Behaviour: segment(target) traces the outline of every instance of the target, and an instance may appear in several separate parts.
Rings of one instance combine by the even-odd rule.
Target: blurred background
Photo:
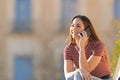
[[[63,50],[66,44],[68,44],[69,38],[68,40],[69,28],[71,20],[74,16],[79,14],[81,15],[85,15],[90,19],[93,24],[96,31],[101,40],[105,43],[107,49],[110,56],[112,66],[115,78],[118,78],[120,71],[120,59],[118,63],[118,61],[120,52],[120,37],[116,35],[120,35],[119,31],[120,27],[120,0],[0,0],[0,80],[65,80],[64,78],[63,63]]]

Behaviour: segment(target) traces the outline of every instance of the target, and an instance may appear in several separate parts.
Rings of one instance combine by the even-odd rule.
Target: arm
[[[91,76],[90,75],[85,69],[81,68],[82,69],[79,68],[75,70],[74,69],[74,65],[73,60],[72,62],[70,55],[71,57],[70,52],[71,49],[67,48],[65,48],[64,53],[64,59],[65,57],[64,62],[64,70],[65,78],[67,79],[74,76],[77,72],[79,72],[82,78],[86,80],[91,80]],[[68,55],[68,53],[69,53],[69,54]],[[68,58],[68,56],[69,56],[69,57]]]
[[[69,45],[65,47],[64,50],[64,71],[65,77],[66,79],[70,77],[73,77],[75,73],[79,72],[77,71],[79,70],[74,70],[74,64],[72,59],[73,51],[73,46],[71,45]]]
[[[74,70],[74,66],[72,61],[70,60],[64,60],[64,68],[65,78],[67,79],[74,76],[77,72],[79,72],[81,76],[82,79],[87,80],[92,80],[91,75],[88,73],[89,72],[84,69],[83,68]]]
[[[88,59],[87,61],[85,53],[85,46],[87,45],[85,45],[88,39],[87,35],[84,31],[83,34],[82,32],[83,36],[80,36],[80,38],[78,46],[80,50],[79,53],[79,64],[80,68],[84,68],[85,69],[89,72],[90,72],[95,69],[96,65],[97,66],[101,59],[101,56],[97,56],[91,55]],[[96,47],[100,48],[103,46],[99,46],[99,45]],[[99,55],[99,52],[98,53]]]
[[[87,61],[85,53],[85,48],[83,47],[82,46],[81,51],[79,57],[79,65],[81,68],[85,68],[88,72],[90,72],[95,69],[96,65],[97,66],[101,59],[101,56],[97,56],[91,55],[88,59]]]
[[[77,73],[79,70],[80,69],[74,70],[74,65],[72,61],[73,60],[64,60],[64,73],[66,78],[73,77],[75,73]]]

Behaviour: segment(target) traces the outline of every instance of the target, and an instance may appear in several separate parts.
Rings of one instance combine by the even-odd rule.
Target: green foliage
[[[112,65],[111,63],[112,67],[112,70],[113,74],[114,74],[118,61],[120,54],[120,32],[119,30],[118,35],[119,39],[115,42],[115,46],[116,45],[113,53],[112,60]]]

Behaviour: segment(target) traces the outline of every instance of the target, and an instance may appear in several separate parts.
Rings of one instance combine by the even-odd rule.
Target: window
[[[28,0],[16,0],[16,4],[15,13],[15,21],[14,28],[14,32],[31,32],[31,9],[30,6],[31,8],[31,3],[30,2],[32,1]]]
[[[20,56],[16,56],[15,59],[15,69],[14,67],[15,71],[15,80],[33,80],[33,71],[32,58],[31,57],[27,57],[23,56],[25,57]]]
[[[116,20],[120,20],[120,0],[115,0],[114,5],[114,17]]]

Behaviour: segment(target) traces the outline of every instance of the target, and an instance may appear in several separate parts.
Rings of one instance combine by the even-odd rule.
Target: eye
[[[80,24],[75,25],[78,27],[80,27]]]

